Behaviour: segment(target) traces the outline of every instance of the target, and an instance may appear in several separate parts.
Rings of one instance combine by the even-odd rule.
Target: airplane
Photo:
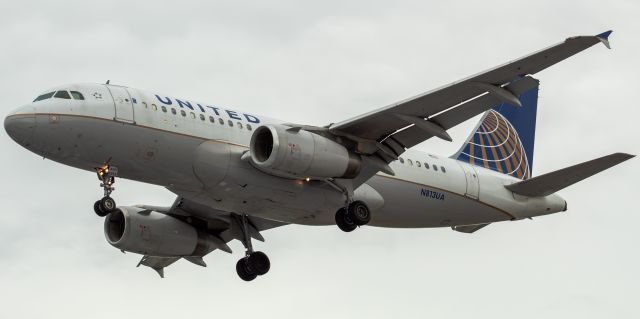
[[[346,233],[363,226],[402,228],[448,227],[461,233],[472,233],[492,223],[518,220],[567,211],[567,202],[556,192],[633,157],[624,153],[615,153],[538,176],[532,176],[539,82],[532,75],[600,42],[610,49],[608,31],[597,35],[571,37],[560,43],[453,83],[347,120],[322,126],[292,123],[213,104],[194,101],[112,84],[69,84],[50,89],[6,116],[4,123],[6,133],[18,144],[42,157],[97,174],[104,196],[93,205],[95,213],[104,218],[104,232],[107,242],[120,250],[143,255],[138,265],[148,266],[164,278],[164,269],[180,259],[205,267],[203,257],[216,250],[232,253],[228,243],[236,239],[244,245],[245,255],[236,262],[236,270],[241,280],[250,281],[266,274],[272,266],[266,253],[253,250],[252,240],[264,241],[262,231],[290,224],[317,226],[334,225]],[[147,205],[118,206],[111,195],[117,177],[163,186],[178,196],[170,208]],[[482,115],[479,122],[458,151],[450,157],[413,150],[414,146],[434,137],[452,142],[447,130],[478,115]]]

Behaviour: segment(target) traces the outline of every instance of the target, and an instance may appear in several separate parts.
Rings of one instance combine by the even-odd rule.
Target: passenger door
[[[471,165],[464,163],[459,163],[463,169],[465,173],[466,183],[466,190],[465,195],[471,198],[478,199],[479,195],[479,178],[475,168]]]
[[[130,95],[125,87],[108,85],[105,85],[108,89],[113,99],[115,110],[115,120],[118,121],[130,123],[134,123],[134,113],[132,100]]]

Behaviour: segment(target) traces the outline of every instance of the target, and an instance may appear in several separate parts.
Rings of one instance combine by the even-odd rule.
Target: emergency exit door
[[[118,121],[130,123],[134,123],[134,114],[132,98],[125,87],[118,86],[106,85],[113,99],[115,111],[115,115],[114,119]]]

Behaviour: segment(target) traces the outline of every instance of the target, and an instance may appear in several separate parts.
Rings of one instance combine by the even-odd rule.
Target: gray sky
[[[66,83],[105,81],[223,105],[302,123],[322,125],[343,120],[500,64],[576,35],[595,34],[613,28],[610,51],[599,45],[537,75],[541,84],[534,166],[535,175],[617,151],[640,154],[637,125],[639,93],[640,5],[639,1],[540,1],[523,3],[516,1],[449,1],[430,4],[426,1],[321,1],[182,1],[174,3],[115,1],[0,1],[0,38],[4,44],[0,54],[0,87],[3,115],[52,86]],[[637,303],[640,293],[639,212],[636,203],[640,163],[637,158],[561,192],[569,202],[569,212],[534,219],[494,224],[470,236],[443,229],[396,230],[366,227],[347,235],[334,227],[288,226],[263,233],[268,241],[256,245],[271,257],[272,268],[268,275],[248,284],[237,278],[234,267],[243,250],[238,242],[233,243],[234,256],[218,252],[206,257],[207,269],[181,261],[167,269],[163,281],[151,269],[135,268],[140,256],[122,253],[105,243],[101,220],[92,211],[92,204],[101,194],[95,175],[39,158],[0,134],[3,208],[0,217],[0,302],[3,318],[151,318],[253,316],[268,318],[351,318],[355,317],[458,318],[639,318]],[[161,188],[120,179],[114,195],[120,205],[140,204],[169,205],[175,196]],[[446,155],[455,152],[475,123],[474,119],[452,130],[454,142],[428,141],[417,148]]]

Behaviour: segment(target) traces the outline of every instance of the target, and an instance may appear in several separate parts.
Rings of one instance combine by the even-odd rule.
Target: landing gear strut
[[[98,216],[103,217],[107,215],[116,209],[116,204],[114,199],[109,196],[115,189],[113,186],[118,171],[116,167],[112,167],[107,164],[96,169],[98,178],[100,181],[100,187],[102,187],[104,192],[104,197],[94,203],[94,211]]]
[[[240,278],[245,281],[252,281],[258,276],[266,274],[270,268],[270,261],[265,253],[258,251],[254,251],[252,246],[248,217],[244,213],[241,217],[242,230],[244,237],[242,242],[246,249],[245,256],[239,260],[236,265],[236,270]]]
[[[340,208],[336,213],[335,218],[337,226],[344,232],[350,232],[354,230],[359,226],[365,225],[369,222],[371,218],[371,214],[369,209],[365,203],[361,201],[354,201],[345,208]]]

